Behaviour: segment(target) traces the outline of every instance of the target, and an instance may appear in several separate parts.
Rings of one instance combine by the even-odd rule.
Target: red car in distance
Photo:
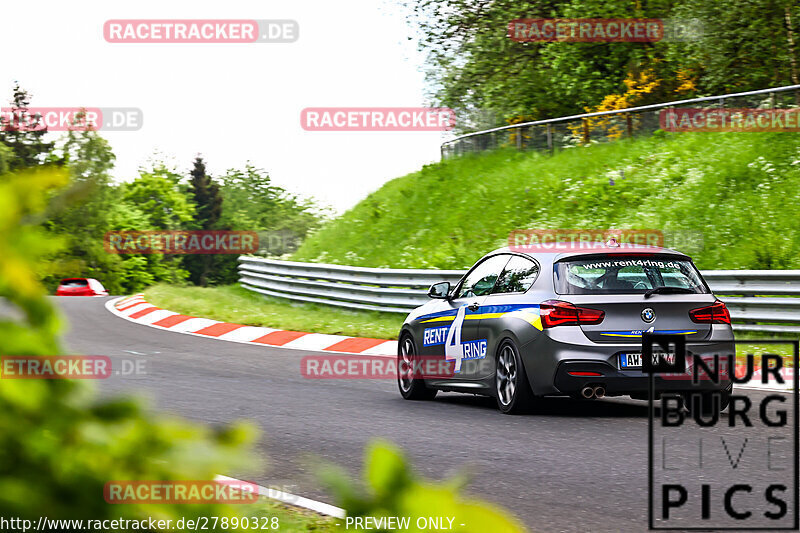
[[[67,278],[61,280],[56,292],[57,296],[108,296],[108,292],[98,280],[91,278]]]

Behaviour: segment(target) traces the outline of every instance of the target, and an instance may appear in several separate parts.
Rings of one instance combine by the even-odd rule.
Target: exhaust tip
[[[590,399],[594,397],[595,393],[595,389],[591,387],[587,386],[581,390],[581,395],[586,399]]]
[[[600,386],[594,388],[593,392],[595,397],[599,399],[599,398],[603,398],[605,395],[605,391],[604,387]]]

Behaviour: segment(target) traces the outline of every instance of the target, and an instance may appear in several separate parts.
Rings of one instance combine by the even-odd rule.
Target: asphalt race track
[[[70,353],[145,360],[145,376],[115,376],[98,382],[103,394],[133,392],[151,398],[157,409],[215,425],[239,419],[251,419],[263,432],[257,452],[265,458],[264,468],[255,472],[220,472],[269,486],[281,486],[293,493],[335,504],[319,486],[312,473],[310,457],[323,458],[360,473],[364,444],[379,436],[402,445],[420,474],[437,480],[467,469],[474,476],[468,492],[509,508],[534,531],[647,531],[647,403],[624,399],[585,402],[556,398],[542,401],[535,415],[507,416],[499,414],[492,399],[442,393],[434,402],[407,402],[400,397],[395,381],[361,380],[310,380],[300,376],[300,361],[304,351],[252,346],[157,330],[118,318],[105,309],[106,298],[59,298],[55,300],[69,322],[64,341]]]

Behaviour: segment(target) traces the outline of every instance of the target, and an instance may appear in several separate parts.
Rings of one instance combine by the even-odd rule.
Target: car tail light
[[[568,371],[567,374],[572,376],[585,377],[598,377],[603,376],[603,374],[599,372],[587,371]]]
[[[543,327],[548,328],[565,325],[587,325],[598,324],[603,321],[605,313],[601,310],[580,307],[568,302],[557,300],[548,300],[540,304],[540,314]]]
[[[718,300],[710,306],[694,309],[688,312],[692,321],[696,323],[725,324],[731,324],[730,314],[727,308],[723,302]]]

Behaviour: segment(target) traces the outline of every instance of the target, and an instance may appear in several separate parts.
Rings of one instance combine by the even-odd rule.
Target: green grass
[[[742,364],[746,363],[746,354],[750,353],[754,355],[754,364],[756,368],[760,368],[761,362],[761,356],[764,354],[775,354],[780,356],[784,366],[793,366],[794,362],[794,350],[792,344],[760,344],[756,342],[740,342],[736,344],[737,362]],[[752,338],[751,335],[746,338]]]
[[[577,229],[629,228],[702,233],[703,243],[675,244],[694,257],[700,269],[775,269],[800,268],[800,146],[794,133],[687,133],[683,134],[657,134],[651,137],[566,149],[553,155],[531,152],[501,151],[468,156],[428,165],[418,172],[392,180],[306,240],[292,258],[297,260],[380,267],[437,268],[467,268],[488,251],[506,245],[510,230],[524,228]]]
[[[193,287],[179,287],[163,284],[150,287],[145,292],[146,299],[153,305],[183,314],[247,325],[299,331],[345,335],[350,336],[395,339],[406,316],[399,314],[349,310],[313,304],[293,303],[285,300],[266,297],[237,286],[226,286],[209,288]]]
[[[260,529],[264,526],[273,524],[270,520],[274,517],[278,519],[278,528],[273,530],[281,531],[327,533],[341,530],[335,526],[340,521],[335,518],[321,515],[309,510],[282,504],[272,500],[262,498],[258,503],[254,503],[243,508],[242,516],[250,518],[248,526],[241,529]],[[253,517],[258,520],[258,528],[254,527]],[[222,532],[223,528],[218,526],[217,530]],[[269,519],[264,523],[263,518]],[[208,524],[210,530],[212,524]]]

